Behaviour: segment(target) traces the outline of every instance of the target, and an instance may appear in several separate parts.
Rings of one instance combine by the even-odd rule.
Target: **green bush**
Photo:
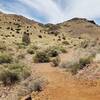
[[[17,45],[19,49],[25,49],[26,48],[26,44],[22,43],[16,43],[16,45]]]
[[[63,53],[67,53],[67,51],[65,47],[61,46],[60,45],[58,49]]]
[[[33,54],[40,48],[34,44],[32,45],[27,49],[27,53],[32,54]]]
[[[34,57],[34,62],[37,63],[43,63],[51,61],[49,59],[49,57],[45,51],[40,51],[36,52],[36,53]]]
[[[49,57],[54,57],[58,56],[59,53],[56,47],[51,47],[47,49],[46,52],[47,52]]]
[[[70,65],[71,68],[69,69],[72,74],[73,75],[77,74],[78,70],[80,69],[80,65],[78,63],[74,63],[71,67]]]
[[[26,53],[33,54],[35,53],[34,49],[30,48],[26,51],[28,52]]]
[[[1,53],[0,56],[0,64],[7,63],[11,63],[13,59],[11,55],[5,53]]]
[[[93,58],[92,56],[88,56],[90,57],[82,58],[79,60],[80,69],[83,69],[85,65],[86,66],[88,64],[90,64],[92,62]]]
[[[0,74],[0,81],[2,81],[4,85],[8,85],[15,84],[13,83],[26,79],[29,75],[30,77],[30,69],[23,64],[17,63],[14,63],[12,64],[3,65],[5,66],[1,67]]]
[[[30,69],[26,66],[24,64],[18,63],[14,63],[12,64],[11,64],[7,66],[9,70],[11,70],[17,73],[19,73],[17,74],[21,76],[18,76],[21,78],[19,79],[24,79],[28,77],[30,74]]]
[[[49,57],[55,57],[59,55],[59,53],[62,53],[60,52],[65,53],[67,52],[65,48],[64,47],[59,45],[60,46],[53,46],[49,47],[46,51],[47,52]]]
[[[0,76],[0,81],[2,81],[4,85],[9,85],[13,84],[18,81],[19,81],[19,79],[18,74],[13,72],[9,70],[3,69],[2,71],[1,69]]]

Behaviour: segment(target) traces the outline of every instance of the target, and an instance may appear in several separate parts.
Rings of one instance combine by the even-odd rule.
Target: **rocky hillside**
[[[22,16],[18,15],[11,14],[7,14],[0,12],[0,100],[56,100],[100,100],[100,79],[100,65],[100,26],[93,21],[82,18],[74,18],[70,20],[55,25],[53,24],[42,24],[26,18]]]
[[[97,36],[98,38],[100,31],[100,27],[93,21],[85,19],[79,18],[74,18],[72,19],[56,25],[49,25],[50,29],[49,29],[51,33],[55,33],[55,32],[67,34],[77,37],[78,36],[82,36],[87,35],[96,37]]]
[[[35,35],[48,33],[49,34],[60,35],[58,34],[71,35],[76,37],[83,36],[89,36],[87,35],[94,37],[98,37],[100,33],[100,27],[93,21],[85,19],[79,18],[74,18],[65,22],[54,25],[52,24],[48,24],[44,25],[34,21],[26,18],[22,16],[11,14],[5,14],[1,12],[0,13],[0,37],[1,37],[0,39],[6,37],[10,38],[9,37],[13,38],[15,37],[20,38],[22,33],[26,32],[33,36]]]

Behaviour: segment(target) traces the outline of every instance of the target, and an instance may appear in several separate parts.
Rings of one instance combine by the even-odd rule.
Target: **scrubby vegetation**
[[[46,51],[49,57],[54,57],[58,56],[59,52],[59,49],[58,51],[57,47],[53,46],[55,47],[49,47]]]
[[[8,64],[0,67],[1,68],[0,73],[0,81],[2,81],[4,85],[10,85],[14,84],[14,83],[24,79],[28,77],[30,75],[30,71],[28,67],[20,63],[11,63],[13,64]]]
[[[36,53],[34,57],[35,58],[33,58],[35,63],[42,63],[49,62],[50,61],[49,57],[45,51],[40,51]]]
[[[27,50],[28,53],[31,54],[35,54],[35,53],[39,48],[39,47],[33,44],[33,45],[30,46]]]
[[[60,62],[60,57],[58,56],[51,59],[51,66],[55,67],[59,66]]]
[[[87,65],[91,63],[93,60],[93,56],[89,56],[89,57],[80,58],[79,61],[75,62],[74,61],[65,63],[63,63],[60,65],[62,68],[66,68],[66,70],[71,72],[73,75],[77,74],[77,72],[85,67],[87,67]]]
[[[12,56],[6,53],[0,53],[0,64],[7,63],[11,63],[13,59]]]
[[[0,50],[2,53],[5,49],[6,51],[6,46],[4,42],[3,44],[3,41],[0,41]]]
[[[34,80],[36,81],[32,81],[30,85],[29,83],[29,89],[32,91],[37,92],[41,92],[43,90],[42,81],[40,80]]]
[[[53,46],[49,47],[46,51],[47,52],[49,57],[55,57],[59,55],[59,53],[66,53],[67,52],[66,48],[63,48],[65,47],[58,45],[60,46]]]
[[[32,21],[21,16],[12,15],[12,13],[9,17],[9,14],[3,16],[3,13],[0,17],[0,69],[0,88],[1,90],[0,95],[0,100],[4,100],[1,97],[3,97],[2,92],[6,94],[5,90],[6,91],[9,92],[7,95],[11,93],[13,94],[17,91],[16,88],[22,90],[17,93],[18,94],[25,96],[23,95],[31,94],[33,91],[37,93],[42,91],[43,90],[42,86],[41,81],[34,81],[42,76],[42,74],[48,78],[49,75],[47,71],[52,71],[53,75],[50,78],[54,75],[56,78],[56,75],[63,74],[62,72],[59,73],[60,69],[60,67],[64,68],[63,70],[70,72],[74,75],[77,75],[72,77],[75,77],[89,68],[89,65],[94,65],[100,62],[100,58],[99,56],[94,60],[98,60],[98,62],[92,62],[93,58],[95,54],[99,55],[100,51],[100,41],[98,32],[100,31],[98,27],[94,24],[82,19],[80,20],[77,18],[73,20],[67,21],[69,22],[60,23],[56,25],[50,24],[45,25]],[[16,100],[14,97],[14,99],[6,99],[9,100]],[[58,79],[62,79],[62,75]],[[56,83],[60,81],[58,80],[54,83]],[[51,81],[55,81],[56,79],[54,80],[51,79]],[[15,89],[15,92],[13,92],[13,89]],[[91,56],[92,52],[94,54]],[[47,63],[45,64],[40,64],[42,63]],[[50,65],[51,63],[51,69],[50,67],[49,69]],[[54,67],[59,67],[57,68],[52,68]],[[21,99],[22,98],[18,99],[17,100],[21,100]],[[32,74],[31,71],[31,67],[32,69]],[[55,74],[56,72],[57,70],[57,74]],[[44,68],[45,70],[42,69]]]

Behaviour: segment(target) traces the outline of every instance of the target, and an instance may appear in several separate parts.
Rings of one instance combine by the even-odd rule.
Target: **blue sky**
[[[78,17],[91,19],[96,21],[99,25],[100,23],[100,0],[0,0],[0,11],[2,11],[6,13],[11,13],[25,16],[26,17],[37,21],[43,23],[59,23],[65,21],[74,17]]]

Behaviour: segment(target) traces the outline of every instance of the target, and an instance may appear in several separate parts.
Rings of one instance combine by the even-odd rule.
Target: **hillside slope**
[[[37,100],[100,100],[100,66],[99,68],[100,63],[100,26],[93,21],[82,18],[74,18],[70,20],[55,25],[53,24],[42,24],[19,15],[7,14],[0,12],[0,70],[0,100],[32,100],[30,99]],[[94,63],[94,59],[99,61]]]

